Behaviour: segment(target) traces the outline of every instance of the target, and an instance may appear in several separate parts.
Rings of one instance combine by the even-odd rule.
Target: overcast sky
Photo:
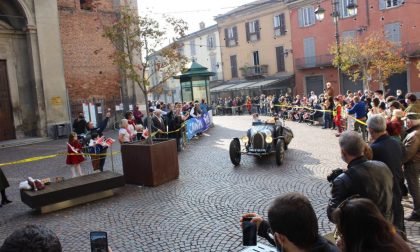
[[[137,0],[140,15],[146,14],[158,20],[162,20],[162,15],[166,13],[167,14],[174,17],[181,18],[189,24],[188,34],[198,30],[199,30],[199,23],[202,21],[206,23],[206,27],[215,24],[214,16],[228,12],[234,8],[254,1],[255,0],[181,0]]]

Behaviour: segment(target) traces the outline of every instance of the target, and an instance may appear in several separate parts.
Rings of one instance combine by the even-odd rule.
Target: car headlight
[[[248,143],[249,139],[247,136],[243,136],[241,139],[244,143]]]
[[[266,140],[266,143],[272,143],[273,139],[271,136],[267,136],[265,140]]]

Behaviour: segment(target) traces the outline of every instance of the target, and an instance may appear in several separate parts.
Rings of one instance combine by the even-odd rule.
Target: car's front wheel
[[[240,143],[239,139],[236,138],[232,140],[230,144],[229,151],[230,158],[233,165],[237,166],[240,164],[241,158],[241,154]]]
[[[276,163],[278,166],[282,165],[283,161],[284,161],[285,153],[284,145],[284,140],[280,139],[277,141],[276,148]]]

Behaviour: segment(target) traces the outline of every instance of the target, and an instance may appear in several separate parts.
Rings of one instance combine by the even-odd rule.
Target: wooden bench
[[[21,190],[21,201],[32,208],[37,210],[41,213],[46,213],[70,207],[77,205],[112,196],[114,195],[113,189],[124,186],[125,184],[124,175],[119,174],[108,171],[96,173],[69,179],[59,183],[52,183],[46,186],[44,190],[34,191],[29,191]]]

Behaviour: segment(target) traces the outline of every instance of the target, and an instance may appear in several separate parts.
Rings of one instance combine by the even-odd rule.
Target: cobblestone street
[[[19,182],[30,176],[38,178],[60,176],[70,177],[70,170],[65,164],[65,156],[26,164],[3,167],[3,171],[8,178],[11,185],[6,191],[13,203],[0,208],[0,241],[4,240],[14,229],[31,223],[44,224],[57,233],[65,251],[90,251],[89,232],[95,230],[102,230],[108,232],[108,241],[114,251],[242,251],[242,233],[239,227],[239,218],[243,212],[256,212],[265,215],[270,201],[281,193],[294,191],[304,193],[311,201],[319,219],[320,232],[324,234],[332,231],[334,226],[327,220],[326,209],[331,187],[325,178],[331,170],[346,165],[341,160],[337,140],[332,131],[293,122],[286,122],[293,130],[295,137],[287,150],[284,164],[279,167],[275,164],[274,155],[262,158],[243,156],[239,167],[235,167],[231,164],[228,151],[230,140],[234,137],[243,136],[251,124],[250,116],[214,117],[215,126],[198,139],[194,139],[179,156],[180,176],[177,180],[155,188],[150,188],[128,185],[118,190],[114,197],[52,213],[43,215],[36,214],[20,201],[18,186]],[[46,155],[66,150],[64,139],[39,144],[0,150],[0,163],[40,155]],[[420,250],[420,223],[406,222],[408,237],[414,247]],[[114,161],[115,170],[122,173],[121,156],[116,154]],[[87,171],[91,169],[90,163],[86,162],[81,166]],[[111,161],[109,157],[106,162],[106,169],[111,171]],[[116,132],[107,132],[107,136],[116,136]],[[117,143],[112,149],[119,150]],[[406,214],[412,210],[406,207]],[[405,202],[408,207],[412,204]],[[259,242],[266,242],[259,238]]]

